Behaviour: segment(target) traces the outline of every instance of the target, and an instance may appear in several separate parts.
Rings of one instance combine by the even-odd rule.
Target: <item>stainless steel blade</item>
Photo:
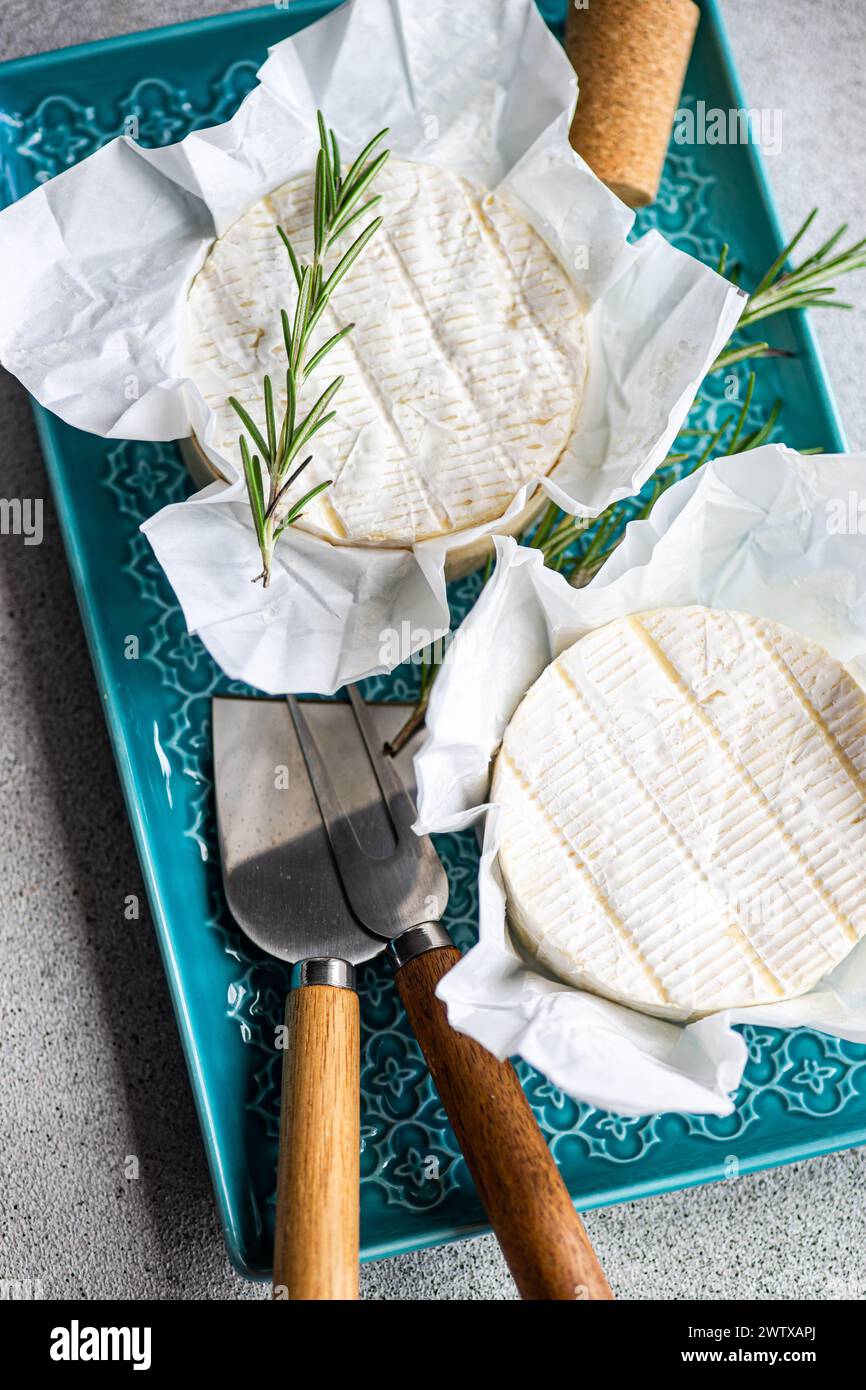
[[[291,696],[286,698],[350,908],[369,931],[391,939],[417,924],[439,920],[447,908],[449,880],[428,836],[416,836],[411,827],[417,813],[393,760],[384,753],[384,738],[374,719],[381,706],[367,706],[353,686],[349,688],[350,705],[366,754],[364,771],[341,765],[338,790],[327,766],[324,745],[311,728],[307,716],[308,709]],[[373,784],[373,796],[359,792],[362,774],[367,787]]]
[[[217,821],[225,894],[233,917],[251,940],[274,956],[293,962],[319,956],[334,956],[359,964],[380,952],[383,943],[364,930],[349,909],[288,710],[282,700],[217,697],[212,702]],[[352,718],[339,717],[344,728],[330,736],[338,747]],[[333,711],[336,707],[321,705],[317,709]]]

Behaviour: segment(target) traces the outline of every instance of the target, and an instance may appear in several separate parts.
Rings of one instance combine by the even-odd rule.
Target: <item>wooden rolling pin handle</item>
[[[286,1005],[287,1050],[284,1057],[277,1184],[273,1298],[293,1300],[357,1300],[359,1293],[360,1076],[360,1021],[358,997],[353,987],[306,983],[292,990]]]
[[[531,1110],[515,1072],[508,1062],[500,1062],[476,1041],[450,1028],[444,1005],[434,994],[439,981],[461,957],[454,946],[441,946],[414,956],[399,967],[396,977],[399,993],[491,1224],[523,1300],[608,1300],[613,1297],[597,1258]]]

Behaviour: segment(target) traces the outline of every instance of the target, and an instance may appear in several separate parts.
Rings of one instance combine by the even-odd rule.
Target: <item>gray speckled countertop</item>
[[[2,865],[0,1009],[4,1039],[0,1141],[1,1279],[40,1280],[45,1297],[208,1299],[263,1298],[267,1290],[237,1278],[225,1257],[181,1051],[150,923],[124,921],[123,898],[143,888],[59,537],[48,500],[44,544],[26,549],[14,536],[0,539],[0,851]],[[587,1225],[616,1293],[622,1298],[866,1298],[866,1151],[860,1150],[588,1214]],[[862,56],[866,42],[866,8],[861,1],[722,0],[748,101],[784,110],[782,150],[768,165],[785,227],[790,233],[813,204],[862,233],[866,223]],[[109,1],[3,0],[0,59],[239,7],[230,0],[153,0],[140,7]],[[362,1293],[368,1299],[503,1299],[515,1294],[493,1238],[482,1238],[365,1266]],[[852,448],[866,449],[866,307],[849,315],[814,317]],[[4,439],[3,496],[49,496],[31,416],[23,391],[5,374],[0,381],[0,427]],[[127,1154],[139,1159],[140,1179],[128,1182],[122,1168]],[[861,279],[852,296],[866,306],[866,280]]]

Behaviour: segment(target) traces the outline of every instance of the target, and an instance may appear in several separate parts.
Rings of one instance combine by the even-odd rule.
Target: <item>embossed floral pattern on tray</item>
[[[155,737],[184,782],[185,835],[194,847],[209,906],[207,924],[233,965],[224,1003],[225,1026],[253,1059],[245,1105],[258,1132],[260,1200],[267,1205],[276,1145],[281,1053],[274,1048],[274,1030],[281,1021],[287,981],[285,968],[249,949],[228,916],[221,889],[213,813],[210,753],[210,696],[216,692],[249,693],[220,675],[201,643],[187,633],[180,609],[137,526],[158,507],[185,497],[192,488],[175,446],[110,441],[99,445],[101,464],[98,486],[122,535],[129,608],[142,616],[142,657],[153,670],[162,696]],[[573,1191],[617,1192],[621,1169],[639,1170],[676,1148],[672,1172],[722,1166],[732,1148],[757,1155],[779,1146],[779,1116],[819,1122],[863,1101],[866,1085],[866,1048],[802,1030],[788,1034],[760,1026],[743,1029],[750,1059],[733,1116],[726,1118],[663,1115],[630,1120],[572,1101],[520,1059],[517,1067],[531,1104]],[[455,1194],[470,1187],[461,1156],[406,1020],[387,967],[380,960],[362,970],[362,1185],[367,1198],[375,1191],[381,1204],[421,1215],[448,1207]],[[212,80],[206,97],[197,99],[157,75],[143,77],[103,109],[77,100],[64,91],[45,97],[30,111],[5,113],[2,135],[3,160],[15,162],[20,182],[40,183],[76,162],[117,134],[134,132],[144,145],[164,145],[201,126],[226,119],[255,80],[256,62],[239,59]],[[671,153],[657,205],[639,218],[638,231],[653,225],[690,253],[715,262],[723,239],[711,218],[712,179],[689,154]],[[450,880],[449,924],[461,948],[472,943],[477,913],[475,836],[469,832],[437,840]],[[418,686],[418,669],[410,664],[364,685],[366,699],[412,700]],[[481,591],[478,573],[451,587],[453,622],[458,623]],[[713,382],[701,407],[701,420],[713,429],[725,404],[723,384]],[[760,417],[760,389],[749,418],[752,428]],[[424,1241],[423,1225],[414,1230],[415,1241]],[[761,1143],[764,1126],[772,1126],[772,1135]]]

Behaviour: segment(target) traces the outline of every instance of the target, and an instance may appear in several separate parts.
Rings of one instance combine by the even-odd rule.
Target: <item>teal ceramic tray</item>
[[[213,692],[231,690],[197,640],[187,636],[179,609],[138,528],[144,517],[190,490],[175,446],[102,441],[75,431],[36,407],[36,417],[181,1032],[229,1252],[243,1273],[265,1276],[270,1260],[278,1103],[278,1064],[271,1042],[287,986],[286,971],[255,953],[234,928],[223,905],[212,814],[209,702]],[[676,1115],[627,1120],[571,1101],[523,1063],[518,1066],[532,1105],[578,1206],[588,1208],[732,1174],[827,1151],[866,1142],[866,1049],[809,1032],[746,1028],[750,1060],[734,1116],[723,1120]],[[287,12],[270,7],[25,59],[0,66],[0,188],[10,201],[95,150],[136,114],[142,143],[171,143],[196,127],[227,119],[250,86],[267,46],[314,19],[328,6],[315,0],[294,0]],[[362,1243],[365,1257],[403,1251],[483,1229],[483,1214],[384,965],[362,973],[363,1071]],[[658,203],[639,225],[656,225],[677,244],[712,262],[727,239],[750,285],[783,244],[760,161],[751,147],[703,146],[671,150]],[[773,340],[797,352],[795,361],[762,363],[755,421],[776,395],[785,394],[784,437],[790,444],[840,450],[845,445],[808,324],[791,316],[773,326]],[[715,4],[706,4],[684,98],[725,108],[743,106]],[[472,941],[476,917],[474,840],[465,834],[439,840],[451,879],[450,926],[463,947]],[[366,683],[367,698],[411,699],[418,672],[405,666],[388,679]],[[479,593],[476,575],[452,589],[455,620]],[[722,407],[723,381],[709,386],[704,409],[711,420]],[[125,637],[140,635],[140,660],[125,660]],[[564,0],[541,6],[555,29],[564,11]]]

